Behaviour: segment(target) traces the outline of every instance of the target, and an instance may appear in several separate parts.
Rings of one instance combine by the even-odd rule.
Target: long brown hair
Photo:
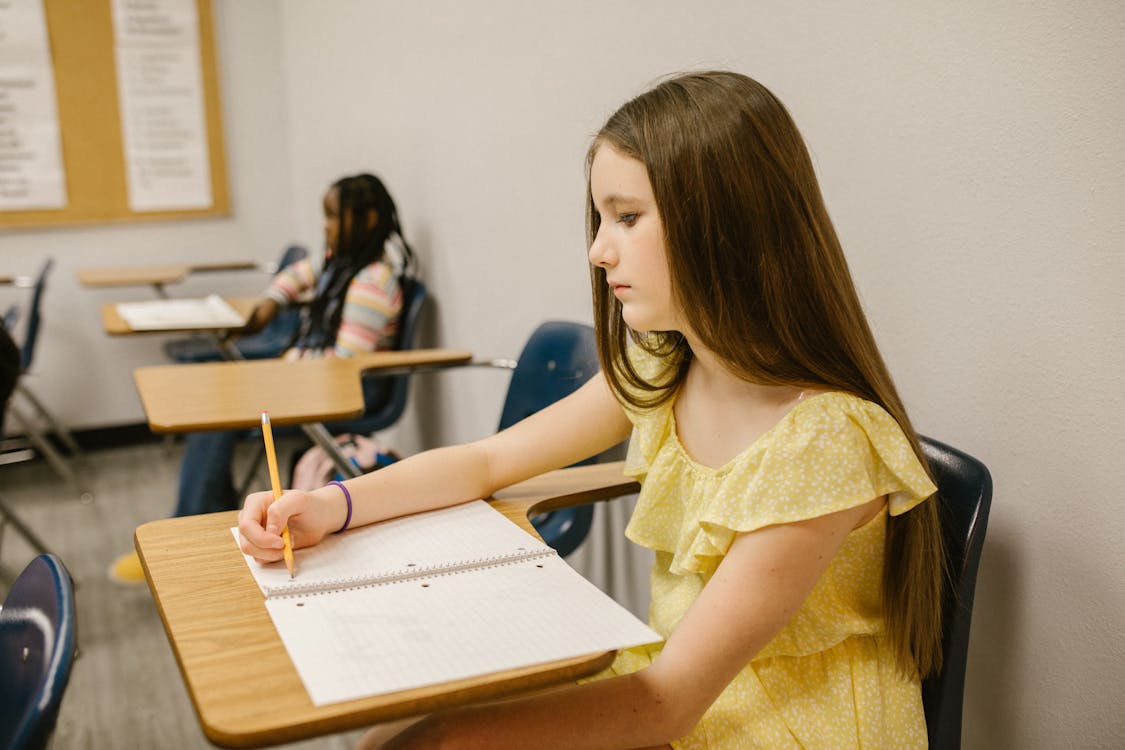
[[[620,107],[595,138],[587,158],[587,172],[598,147],[604,144],[645,164],[663,226],[674,301],[704,345],[724,360],[733,372],[753,382],[827,388],[852,393],[880,405],[897,421],[926,467],[920,444],[870,330],[838,239],[826,210],[807,148],[788,111],[768,89],[746,76],[729,72],[699,72],[672,77]],[[941,608],[945,563],[937,502],[931,500],[888,520],[883,577],[883,606],[889,635],[901,669],[924,677],[941,668]],[[604,268],[590,266],[599,353],[605,375],[617,395],[638,408],[654,407],[672,397],[684,379],[693,353],[677,331],[635,335],[622,320],[620,302],[608,290]],[[660,382],[648,382],[633,368],[624,352],[632,341],[670,363]],[[601,223],[587,187],[587,241],[592,244]]]

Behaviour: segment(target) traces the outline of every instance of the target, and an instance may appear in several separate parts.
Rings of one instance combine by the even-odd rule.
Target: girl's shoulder
[[[360,269],[353,278],[352,285],[374,286],[383,289],[391,289],[399,287],[399,275],[394,267],[383,260],[378,260]]]

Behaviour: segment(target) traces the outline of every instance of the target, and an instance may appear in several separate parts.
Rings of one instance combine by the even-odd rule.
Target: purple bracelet
[[[336,485],[342,490],[347,504],[347,513],[346,518],[342,527],[333,533],[338,534],[348,529],[351,520],[353,507],[350,493],[344,484],[339,481],[334,480],[327,483],[330,485]]]

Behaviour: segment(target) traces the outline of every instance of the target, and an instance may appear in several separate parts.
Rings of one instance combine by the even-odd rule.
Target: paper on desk
[[[205,329],[223,329],[240,328],[245,325],[245,319],[218,295],[211,295],[205,298],[151,300],[142,302],[116,304],[118,313],[131,329],[138,331],[147,330],[170,330],[194,328]]]
[[[314,704],[319,705],[436,684],[658,641],[660,636],[567,565],[552,549],[515,525],[481,500],[355,529],[298,552],[298,577],[292,583],[282,565],[261,565],[246,556],[251,573],[268,598],[264,604]]]
[[[315,706],[433,685],[659,641],[660,636],[581,576],[556,555],[541,559],[474,570],[410,582],[345,590],[327,594],[269,599],[264,603]]]

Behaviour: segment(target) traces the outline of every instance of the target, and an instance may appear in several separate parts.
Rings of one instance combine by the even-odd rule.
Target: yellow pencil
[[[282,496],[282,492],[270,420],[268,412],[262,411],[262,429],[272,489],[275,501]],[[295,577],[296,569],[289,530],[286,524],[281,533],[284,544],[283,553],[285,563],[291,578]]]

